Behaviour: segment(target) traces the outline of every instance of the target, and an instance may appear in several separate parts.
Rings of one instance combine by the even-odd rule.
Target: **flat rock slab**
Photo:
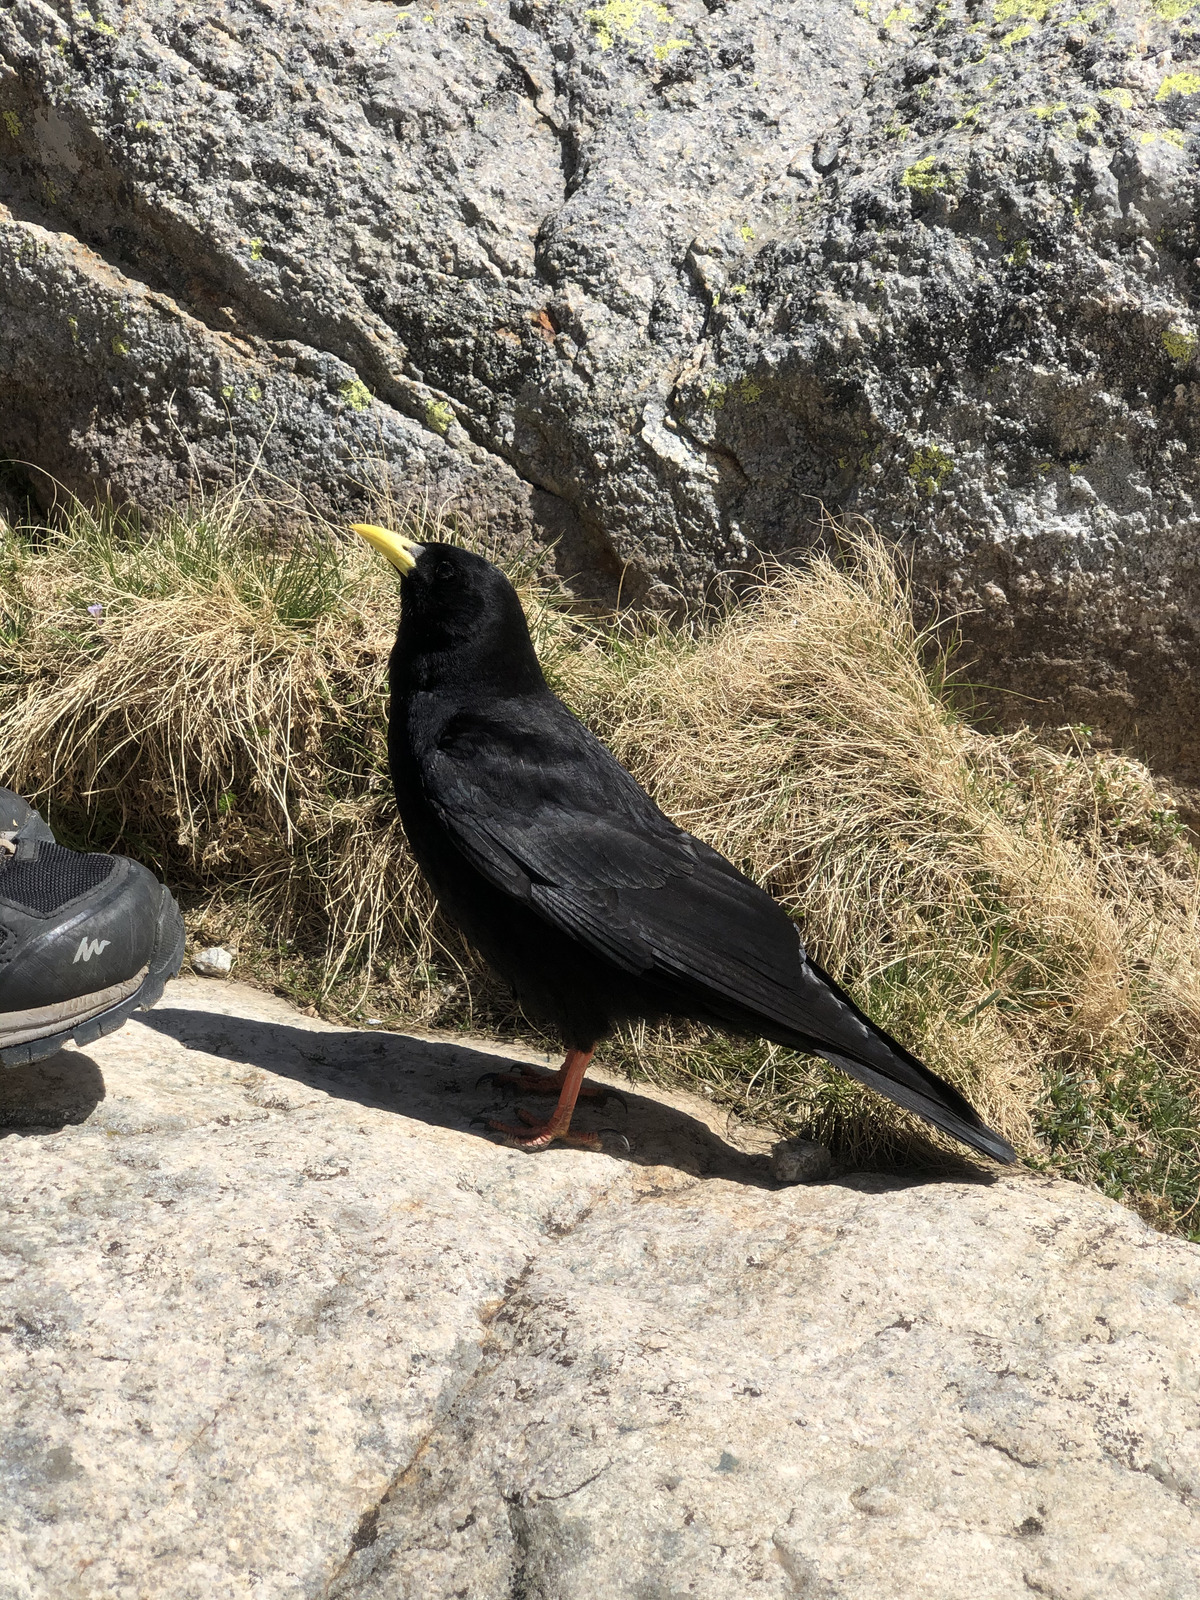
[[[468,1597],[472,1600],[768,1596],[1185,1600],[1200,1592],[1200,1410],[1197,1406],[1200,1254],[1091,1192],[1026,1175],[926,1183],[863,1176],[785,1190],[704,1101],[643,1091],[583,1113],[594,1126],[622,1126],[633,1149],[527,1155],[496,1145],[471,1119],[499,1102],[478,1075],[498,1066],[498,1045],[332,1028],[246,987],[175,982],[158,1008],[108,1040],[0,1078],[0,1598],[7,1600]]]

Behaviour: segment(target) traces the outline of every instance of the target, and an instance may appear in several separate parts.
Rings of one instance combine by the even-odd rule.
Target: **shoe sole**
[[[179,908],[170,893],[164,887],[158,917],[155,945],[144,980],[133,993],[101,1012],[62,1030],[0,1049],[0,1066],[13,1067],[30,1064],[51,1057],[69,1043],[83,1046],[119,1029],[135,1011],[149,1009],[161,998],[166,982],[177,975],[182,965],[186,936]]]

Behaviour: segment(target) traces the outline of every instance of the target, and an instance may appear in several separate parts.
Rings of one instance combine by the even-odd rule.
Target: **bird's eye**
[[[435,575],[440,580],[448,580],[454,578],[455,574],[455,569],[452,563],[446,561],[442,561],[437,565]]]

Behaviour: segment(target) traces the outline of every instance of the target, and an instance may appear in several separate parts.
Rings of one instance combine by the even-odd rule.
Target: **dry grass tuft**
[[[1139,763],[1092,751],[1082,736],[984,735],[955,714],[944,662],[914,627],[904,586],[882,545],[858,539],[843,560],[771,573],[755,597],[711,626],[603,625],[570,617],[532,580],[533,563],[515,572],[551,681],[670,812],[769,887],[802,921],[815,951],[878,1019],[960,1086],[1031,1161],[1101,1185],[1162,1225],[1200,1234],[1198,860],[1168,801]],[[55,536],[8,531],[0,564],[0,736],[8,783],[42,800],[61,832],[139,854],[184,890],[198,932],[239,942],[243,965],[341,1015],[362,1005],[392,1021],[519,1027],[502,997],[438,921],[393,820],[385,758],[385,670],[398,608],[398,583],[364,547],[310,521],[281,550],[256,531],[252,512],[236,496],[187,509],[146,538],[131,524],[77,510]],[[777,1048],[680,1027],[615,1039],[608,1054],[657,1079],[684,1078],[759,1120],[829,1140],[848,1163],[929,1159],[927,1134],[829,1068]]]

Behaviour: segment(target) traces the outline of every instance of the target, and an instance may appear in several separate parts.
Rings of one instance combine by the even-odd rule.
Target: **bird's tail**
[[[817,1054],[864,1084],[974,1149],[1001,1162],[1012,1163],[1017,1157],[1011,1144],[985,1124],[967,1100],[861,1012],[847,993],[807,955],[803,962],[805,980],[801,994],[803,1022],[788,1038],[774,1031],[768,1035],[778,1043]]]

